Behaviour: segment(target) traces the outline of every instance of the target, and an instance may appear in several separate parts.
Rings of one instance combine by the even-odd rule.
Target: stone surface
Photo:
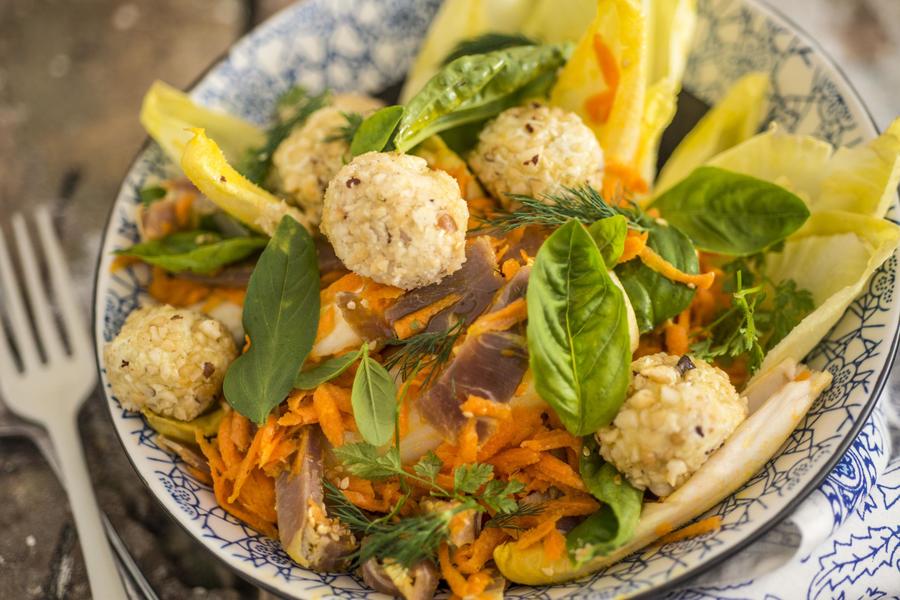
[[[86,308],[89,302],[92,274],[102,226],[125,170],[145,137],[137,120],[141,95],[157,77],[178,86],[186,86],[248,27],[290,3],[285,0],[1,0],[0,9],[0,222],[5,226],[12,212],[40,203],[52,203]],[[264,596],[213,560],[158,507],[124,457],[100,397],[93,397],[82,414],[82,429],[100,501],[161,598],[258,598]],[[0,598],[89,598],[77,540],[61,487],[35,447],[21,440],[0,440]],[[900,4],[895,0],[794,0],[780,9],[810,32],[841,64],[868,103],[881,128],[900,113],[900,68]]]

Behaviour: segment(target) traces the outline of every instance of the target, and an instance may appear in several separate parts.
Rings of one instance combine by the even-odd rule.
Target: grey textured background
[[[160,78],[184,87],[243,32],[289,2],[275,0],[0,0],[0,222],[5,227],[12,213],[38,203],[51,203],[73,266],[85,308],[89,305],[90,284],[102,226],[125,170],[145,137],[137,120],[141,96],[154,79]],[[89,401],[82,415],[82,428],[100,501],[162,598],[257,598],[261,594],[214,562],[159,509],[125,459],[99,396]],[[0,599],[55,598],[89,598],[76,537],[62,489],[36,450],[23,440],[0,440]],[[900,0],[784,0],[779,8],[805,29],[836,59],[863,96],[881,129],[900,112]]]

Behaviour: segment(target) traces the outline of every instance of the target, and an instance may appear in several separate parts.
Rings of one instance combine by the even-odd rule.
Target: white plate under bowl
[[[721,530],[639,553],[578,582],[549,587],[510,586],[508,598],[615,597],[656,594],[735,553],[779,521],[823,480],[857,436],[886,380],[894,350],[900,305],[894,292],[898,262],[892,257],[874,276],[831,333],[808,357],[812,367],[831,371],[835,380],[774,458],[741,489],[709,512],[723,517]],[[440,1],[436,0],[307,0],[283,11],[238,42],[193,88],[193,98],[262,124],[279,94],[298,82],[312,89],[378,91],[401,80]],[[700,0],[699,26],[683,86],[706,102],[716,102],[732,82],[750,70],[770,73],[772,92],[770,117],[792,131],[814,134],[836,144],[853,145],[877,134],[863,104],[842,73],[803,32],[759,0]],[[350,575],[317,573],[298,567],[284,552],[277,541],[264,537],[218,508],[211,490],[184,470],[181,463],[155,445],[155,434],[138,414],[126,412],[110,393],[103,366],[97,359],[115,427],[130,460],[155,497],[208,550],[248,580],[291,598],[365,598],[379,596]],[[129,246],[139,239],[134,215],[144,181],[172,172],[158,147],[150,143],[131,166],[110,215],[99,261],[94,303],[94,335],[99,357],[103,345],[115,336],[128,313],[141,303],[148,272],[137,265],[111,272],[112,251]]]

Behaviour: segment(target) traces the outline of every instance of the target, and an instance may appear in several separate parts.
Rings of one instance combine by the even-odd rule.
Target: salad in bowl
[[[496,14],[478,2],[447,0],[437,15],[394,104],[366,94],[293,88],[279,99],[267,128],[203,106],[160,81],[145,96],[140,121],[181,173],[144,186],[136,215],[141,241],[117,252],[114,269],[138,263],[150,270],[146,304],[134,310],[101,353],[106,379],[122,407],[142,413],[160,445],[181,459],[191,476],[211,487],[221,509],[276,541],[297,565],[323,573],[355,572],[370,589],[405,598],[431,598],[443,584],[457,597],[502,597],[506,584],[543,585],[578,579],[647,546],[716,531],[718,517],[694,520],[747,482],[780,448],[833,377],[803,363],[900,242],[899,228],[885,218],[900,175],[900,120],[872,142],[844,149],[764,123],[769,78],[748,73],[703,117],[658,170],[660,139],[674,117],[696,17],[696,3],[624,0],[573,3],[569,13],[551,18],[553,2],[538,2],[515,14]]]

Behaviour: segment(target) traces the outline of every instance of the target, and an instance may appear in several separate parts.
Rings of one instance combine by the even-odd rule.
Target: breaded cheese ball
[[[505,207],[511,204],[506,194],[522,194],[539,198],[543,194],[552,193],[562,187],[578,187],[587,184],[600,189],[604,167],[604,154],[594,134],[575,113],[534,102],[527,105],[508,109],[484,127],[479,136],[479,142],[469,158],[469,164],[481,181]]]
[[[226,369],[238,354],[231,334],[220,322],[194,310],[178,309],[168,305],[141,307],[130,314],[116,338],[106,345],[103,352],[107,375],[113,393],[127,410],[137,410],[145,408],[164,416],[187,421],[199,416],[220,394]]]
[[[725,372],[699,359],[660,353],[639,358],[632,363],[633,380],[629,389],[629,396],[611,424],[596,433],[602,457],[614,465],[635,487],[648,490],[661,497],[669,495],[689,478],[730,435],[748,415],[747,400],[738,394]]]
[[[278,147],[273,155],[273,162],[281,190],[308,213],[315,223],[320,222],[323,197],[328,184],[344,163],[349,151],[349,143],[342,139],[328,139],[339,133],[339,129],[347,125],[347,120],[342,113],[359,113],[365,116],[383,105],[378,99],[356,94],[335,95],[331,104],[312,113],[302,126],[295,128],[291,133]]]
[[[467,203],[462,199],[457,181],[445,172],[430,169],[423,158],[395,153],[370,152],[357,157],[341,169],[329,185],[325,197],[321,228],[333,246],[337,256],[348,269],[379,282],[408,290],[437,282],[460,268],[465,259],[465,241],[468,218]]]

